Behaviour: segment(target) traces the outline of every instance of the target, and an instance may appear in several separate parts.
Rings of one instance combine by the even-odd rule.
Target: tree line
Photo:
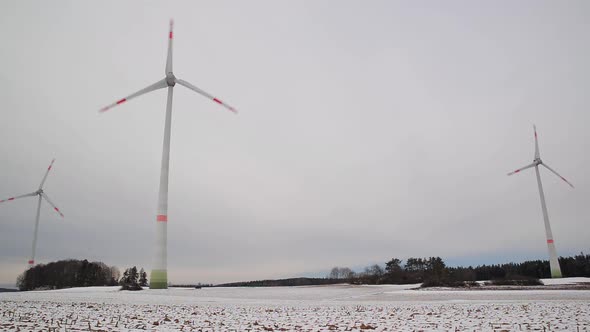
[[[136,267],[126,269],[122,277],[118,268],[114,266],[109,266],[102,262],[90,262],[87,260],[81,260],[69,259],[43,264],[39,264],[30,268],[17,277],[17,287],[21,290],[50,289],[58,289],[74,287],[103,286],[114,286],[121,285],[123,289],[135,290],[147,285],[147,273],[144,272],[143,268],[138,272]]]
[[[386,262],[384,268],[378,264],[372,265],[357,273],[346,267],[334,267],[327,276],[327,279],[358,284],[393,284],[426,283],[430,285],[452,285],[458,282],[482,280],[531,279],[550,278],[550,271],[549,262],[545,260],[535,260],[518,263],[512,263],[463,267],[448,267],[440,257],[428,257],[424,258],[408,258],[404,265],[402,260],[394,258]],[[590,255],[581,253],[572,257],[559,257],[563,277],[590,277]]]
[[[318,285],[322,285],[342,283],[343,279],[317,278],[297,277],[299,278],[293,278],[273,280],[261,280],[242,282],[238,282],[219,284],[213,287],[263,287],[286,286],[301,286]]]
[[[395,257],[385,263],[384,267],[378,264],[370,265],[360,272],[356,272],[347,267],[333,267],[326,278],[295,278],[275,280],[262,280],[215,285],[225,287],[238,286],[245,287],[322,285],[341,283],[364,284],[408,284],[421,283],[431,285],[453,286],[461,283],[482,280],[537,279],[550,277],[549,261],[544,260],[533,260],[524,262],[463,267],[448,267],[440,257],[428,257],[424,258],[408,258],[405,262]],[[142,268],[138,271],[136,267],[126,269],[122,276],[118,268],[103,263],[72,259],[36,265],[30,268],[17,278],[17,287],[21,290],[48,289],[58,289],[72,287],[103,286],[112,286],[121,285],[122,289],[137,290],[148,285],[147,274]],[[590,255],[582,253],[571,257],[559,257],[563,277],[590,277]]]

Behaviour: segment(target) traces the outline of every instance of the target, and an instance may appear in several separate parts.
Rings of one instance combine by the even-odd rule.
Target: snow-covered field
[[[364,286],[334,285],[307,287],[172,289],[166,290],[146,290],[138,292],[119,291],[117,287],[96,287],[49,291],[13,293],[0,293],[0,331],[54,330],[59,331],[126,331],[130,330],[185,331],[288,331],[292,330],[311,331],[337,330],[418,331],[516,331],[526,330],[547,331],[590,331],[590,290],[410,290],[417,285],[403,286],[386,285],[380,286]],[[563,279],[544,283],[590,282],[590,279]]]

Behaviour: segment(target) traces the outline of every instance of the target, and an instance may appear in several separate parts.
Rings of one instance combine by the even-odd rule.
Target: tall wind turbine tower
[[[53,159],[47,169],[45,174],[39,187],[36,191],[31,193],[13,197],[8,198],[0,201],[0,203],[11,201],[21,198],[29,197],[38,196],[38,201],[37,206],[33,240],[32,245],[31,255],[28,264],[29,268],[35,265],[36,245],[37,243],[39,224],[41,203],[44,198],[50,206],[63,218],[64,216],[61,212],[49,198],[44,191],[43,186],[52,167],[54,163],[55,159]]]
[[[545,163],[541,160],[539,150],[536,126],[534,126],[535,152],[533,163],[507,174],[510,175],[508,176],[518,173],[523,170],[534,167],[535,169],[539,192],[546,234],[546,238],[548,249],[551,274],[551,278],[561,278],[562,276],[555,245],[554,239],[551,228],[548,215],[539,169],[540,164],[556,175],[573,188],[574,186]]]
[[[231,111],[237,113],[235,109],[217,98],[184,80],[177,78],[173,73],[173,21],[170,19],[170,28],[168,36],[168,48],[165,72],[165,77],[157,82],[109,105],[99,111],[104,112],[131,99],[155,90],[167,88],[168,92],[167,99],[161,168],[158,203],[156,221],[156,240],[154,266],[153,266],[150,277],[150,289],[166,289],[168,284],[167,271],[167,235],[168,213],[168,187],[169,167],[171,123],[173,92],[174,87],[177,83],[217,103]]]

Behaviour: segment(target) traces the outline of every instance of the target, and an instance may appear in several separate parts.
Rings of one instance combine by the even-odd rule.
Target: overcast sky
[[[171,144],[168,243],[170,282],[220,282],[326,274],[332,266],[362,267],[394,258],[439,255],[450,264],[474,264],[548,258],[535,174],[532,169],[509,178],[506,173],[532,162],[534,150],[532,124],[538,127],[542,159],[577,186],[573,190],[545,169],[541,169],[556,246],[560,256],[590,251],[590,181],[588,152],[590,111],[590,2],[582,1],[269,1],[132,2],[0,1],[0,101],[0,199],[36,190],[50,159],[57,158],[45,190],[66,216],[63,220],[45,204],[42,208],[36,261],[41,263],[68,258],[98,260],[122,268],[135,265],[151,270],[166,98],[162,89],[100,115],[97,110],[164,77],[169,18],[175,18],[174,74],[234,105],[241,112],[237,116],[183,87],[175,87]],[[30,256],[36,200],[29,198],[0,205],[0,283],[13,283]]]

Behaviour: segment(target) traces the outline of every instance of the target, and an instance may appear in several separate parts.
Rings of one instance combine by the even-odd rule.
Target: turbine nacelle
[[[176,83],[176,78],[172,72],[168,72],[170,73],[167,73],[166,78],[165,78],[167,86],[172,87],[174,87]]]

